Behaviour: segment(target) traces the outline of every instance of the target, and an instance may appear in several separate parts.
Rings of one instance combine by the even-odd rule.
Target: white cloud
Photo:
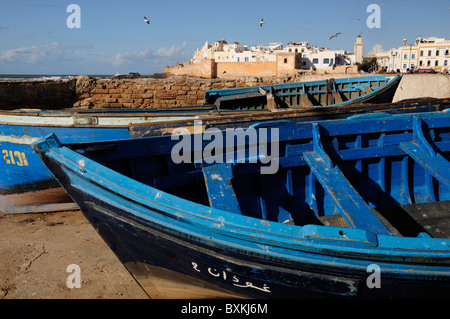
[[[374,54],[376,53],[385,51],[382,46],[381,44],[377,44],[373,46],[371,52],[370,50],[369,55]]]
[[[127,64],[137,63],[141,63],[141,64],[150,62],[157,63],[161,62],[161,59],[165,61],[170,62],[175,59],[181,60],[186,58],[186,54],[185,50],[187,46],[185,41],[181,46],[177,47],[175,45],[169,48],[159,48],[154,54],[148,47],[140,51],[132,52],[119,53],[113,56],[103,56],[102,61],[110,63],[114,66],[118,67]]]
[[[21,47],[8,50],[0,53],[0,62],[13,63],[22,63],[35,64],[58,60],[65,60],[80,59],[81,55],[79,54],[79,50],[91,50],[93,47],[87,44],[83,44],[67,46],[63,46],[56,42],[52,42],[54,43],[37,46]]]
[[[49,54],[54,53],[58,53],[60,49],[60,44],[56,42],[52,42],[54,43],[38,46],[22,47],[8,50],[0,54],[0,60],[8,62],[13,62],[22,61],[26,63],[34,64],[42,62]]]
[[[105,60],[109,62],[115,66],[119,66],[126,63],[128,60],[129,62],[130,53],[127,52],[122,54],[117,54],[116,56],[105,58]]]
[[[138,58],[148,58],[152,56],[152,54],[150,50],[150,49],[147,48],[143,50],[135,53],[135,56]]]
[[[183,54],[187,46],[186,42],[183,42],[183,44],[181,47],[177,47],[173,46],[172,47],[168,49],[166,48],[162,48],[158,49],[157,54],[158,56],[169,57],[179,56]]]

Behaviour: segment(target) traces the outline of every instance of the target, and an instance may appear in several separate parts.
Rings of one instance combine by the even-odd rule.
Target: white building
[[[432,68],[436,71],[444,72],[448,72],[450,64],[450,39],[432,37],[428,38],[424,38],[418,37],[416,40],[415,46],[418,47],[418,61],[417,66],[420,68]]]
[[[426,38],[418,37],[413,44],[407,44],[407,39],[403,40],[404,45],[396,49],[394,48],[388,51],[377,53],[375,55],[380,66],[386,67],[388,71],[395,71],[399,70],[404,73],[412,69],[432,69],[438,72],[448,72],[450,65],[450,39],[432,37]]]
[[[197,49],[191,62],[198,65],[203,59],[215,59],[216,62],[276,62],[276,53],[302,53],[302,70],[325,70],[341,65],[355,65],[355,58],[347,52],[343,50],[327,50],[323,48],[320,49],[311,45],[307,42],[289,42],[285,48],[282,43],[271,43],[267,46],[258,45],[254,46],[249,49],[248,46],[237,43],[229,44],[224,40],[220,40],[211,45],[207,41],[201,49]]]
[[[267,47],[261,46],[261,45],[252,47],[248,50],[248,46],[239,44],[237,41],[232,44],[228,44],[225,40],[220,40],[211,45],[207,41],[201,49],[197,49],[191,62],[195,64],[199,63],[204,59],[215,59],[216,62],[259,62],[276,61],[276,56],[272,53],[282,50],[283,45],[280,43],[272,43]]]

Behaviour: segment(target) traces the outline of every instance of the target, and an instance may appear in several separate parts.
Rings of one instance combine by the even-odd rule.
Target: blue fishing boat
[[[122,109],[88,110],[73,109],[52,111],[26,110],[4,111],[0,112],[0,174],[0,211],[11,213],[44,212],[78,208],[31,148],[31,143],[51,133],[55,133],[63,143],[82,142],[134,138],[139,138],[147,136],[171,134],[174,129],[183,128],[193,131],[194,121],[202,120],[204,124],[203,129],[210,127],[246,127],[256,122],[279,120],[308,121],[327,118],[336,118],[368,112],[386,112],[393,113],[438,111],[450,106],[450,99],[425,99],[405,102],[307,109],[254,110],[250,108],[245,110],[220,110],[214,105],[175,107],[168,109]]]
[[[10,213],[44,212],[78,208],[64,191],[48,169],[42,163],[31,147],[31,143],[53,132],[59,135],[61,140],[67,142],[95,141],[130,138],[129,126],[135,124],[152,123],[174,119],[183,120],[196,118],[199,114],[215,111],[216,107],[210,106],[201,107],[182,107],[166,109],[106,109],[90,110],[76,109],[54,110],[38,110],[26,109],[0,112],[0,211]]]
[[[344,106],[367,103],[384,103],[391,102],[401,79],[400,75],[387,74],[385,75],[378,75],[335,79],[333,78],[324,80],[267,85],[238,88],[209,90],[205,94],[205,104],[213,104],[222,109],[252,108],[261,109],[294,108],[319,107],[335,105]]]
[[[207,130],[203,133],[86,143],[64,144],[54,134],[32,144],[45,164],[78,205],[91,223],[148,294],[153,298],[316,298],[320,297],[379,298],[447,298],[450,290],[450,113],[443,111],[408,114],[366,114],[344,119],[304,122],[279,121],[255,124],[245,129]]]

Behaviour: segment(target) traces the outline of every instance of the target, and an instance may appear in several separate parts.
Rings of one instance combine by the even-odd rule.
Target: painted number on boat
[[[9,150],[2,150],[3,158],[7,165],[8,164],[9,164],[21,166],[28,166],[28,162],[24,152],[15,151]]]
[[[244,288],[251,288],[262,291],[267,293],[271,293],[270,288],[265,284],[261,287],[256,286],[252,283],[248,281],[244,283],[239,280],[236,276],[225,271],[220,271],[210,267],[208,267],[206,271],[209,275],[213,277],[220,278],[226,281],[227,279],[228,278],[232,280],[234,286]],[[199,266],[196,262],[192,262],[193,269],[198,272],[202,272],[202,270],[198,268],[200,267]]]

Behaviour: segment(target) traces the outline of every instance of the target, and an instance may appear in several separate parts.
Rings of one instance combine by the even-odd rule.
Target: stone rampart
[[[157,108],[177,106],[194,106],[203,104],[205,92],[212,89],[243,87],[282,83],[283,79],[275,77],[242,77],[230,79],[210,79],[181,76],[174,76],[163,78],[151,78],[147,77],[131,78],[91,78],[87,76],[80,76],[70,80],[44,81],[0,81],[0,109],[6,110],[22,108],[49,109],[58,109],[75,107],[84,108]],[[393,101],[415,98],[426,97],[446,98],[450,96],[450,76],[433,74],[404,75]],[[333,78],[348,77],[350,74],[325,74],[321,75],[304,75],[291,79],[291,81],[310,81]],[[354,74],[349,76],[365,76],[363,74]]]
[[[63,81],[59,80],[55,81],[51,80],[43,81],[0,81],[0,109],[7,110],[22,108],[42,108],[57,109],[71,106],[79,100],[76,91],[77,79],[73,79],[69,81]]]
[[[221,62],[215,63],[215,73],[217,78],[233,78],[252,75],[251,76],[269,77],[277,75],[277,64],[274,60],[274,62]]]
[[[59,109],[75,107],[88,108],[156,108],[176,106],[194,106],[203,104],[205,92],[212,89],[230,88],[252,86],[275,83],[281,83],[283,79],[269,78],[244,77],[233,79],[209,79],[180,76],[173,76],[165,78],[151,78],[147,77],[131,78],[93,78],[86,76],[79,76],[71,80],[41,81],[0,81],[0,109],[8,110],[22,108],[47,109]]]

